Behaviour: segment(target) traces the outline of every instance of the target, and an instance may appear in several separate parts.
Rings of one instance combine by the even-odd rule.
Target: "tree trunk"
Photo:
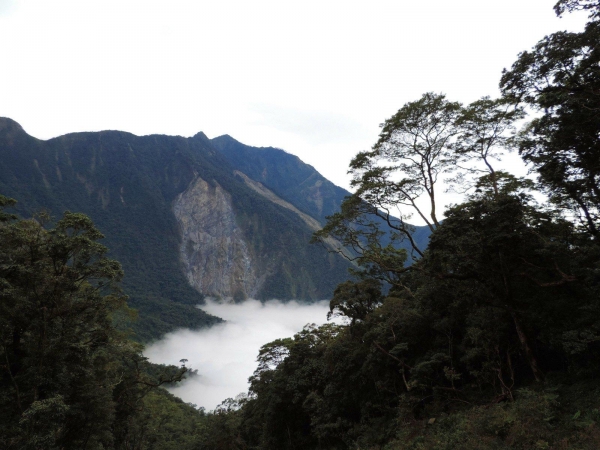
[[[543,373],[539,368],[537,361],[534,354],[529,345],[527,337],[515,313],[511,309],[510,313],[513,319],[515,326],[521,345],[536,381],[543,381],[545,377]]]

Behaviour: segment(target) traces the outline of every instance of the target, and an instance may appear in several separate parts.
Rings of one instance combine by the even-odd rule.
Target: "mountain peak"
[[[15,121],[9,118],[5,117],[0,117],[0,131],[17,132],[25,133],[25,132],[21,125]]]
[[[191,138],[193,139],[197,139],[205,141],[207,141],[209,140],[207,136],[206,136],[204,132],[201,131],[197,133]]]
[[[223,142],[232,143],[242,144],[234,138],[228,134],[224,134],[224,135],[219,136],[211,139],[211,141]]]
[[[297,156],[287,152],[283,149],[276,147],[268,146],[270,147],[257,147],[244,144],[231,136],[226,134],[210,139],[211,142],[215,144],[220,148],[224,148],[226,146],[230,146],[232,145],[237,147],[242,148],[242,147],[251,152],[264,151],[274,152],[278,154],[284,154],[292,157],[300,161],[300,160]]]

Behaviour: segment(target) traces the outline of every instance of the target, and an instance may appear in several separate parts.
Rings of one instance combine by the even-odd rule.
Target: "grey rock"
[[[198,291],[207,295],[239,301],[256,295],[264,281],[264,277],[257,276],[250,251],[244,241],[242,232],[236,223],[230,195],[216,182],[212,185],[197,176],[184,192],[178,195],[173,204],[173,211],[179,224],[181,236],[180,255],[186,276],[193,287]]]

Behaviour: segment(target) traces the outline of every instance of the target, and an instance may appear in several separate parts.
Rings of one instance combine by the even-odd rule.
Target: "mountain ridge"
[[[254,293],[259,300],[268,298],[311,300],[328,298],[337,284],[347,278],[348,261],[308,242],[314,230],[301,220],[296,213],[270,200],[248,187],[228,158],[201,131],[191,138],[159,135],[136,136],[130,133],[111,130],[96,132],[72,133],[43,141],[28,135],[16,121],[0,119],[0,192],[18,200],[17,211],[23,215],[30,215],[41,208],[49,209],[56,215],[68,210],[87,213],[106,235],[105,243],[113,256],[123,264],[126,274],[123,284],[132,305],[140,311],[138,335],[147,340],[180,326],[195,327],[209,325],[217,320],[194,308],[203,299],[202,294],[228,296],[240,301]],[[200,293],[191,287],[234,285],[241,269],[231,269],[238,259],[235,251],[228,257],[223,256],[231,242],[225,235],[218,236],[218,226],[211,229],[212,235],[202,230],[182,234],[183,221],[172,211],[179,197],[194,183],[201,183],[206,193],[222,188],[220,213],[215,217],[234,223],[242,240],[255,274],[237,285],[254,287]],[[182,255],[196,247],[192,260],[219,265],[230,281],[205,278],[206,271],[196,279],[191,273],[195,270]],[[229,207],[223,206],[223,198],[228,198]],[[198,224],[211,217],[200,216]],[[270,170],[278,170],[271,161]]]
[[[224,135],[211,139],[211,143],[218,149],[235,169],[242,172],[252,179],[261,183],[273,191],[283,199],[289,202],[305,213],[316,219],[323,225],[327,216],[334,214],[345,197],[351,194],[325,178],[312,166],[303,162],[300,158],[281,149],[270,147],[254,147],[243,144],[228,135]]]

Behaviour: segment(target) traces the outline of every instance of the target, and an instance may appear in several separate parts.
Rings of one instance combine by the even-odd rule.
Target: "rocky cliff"
[[[181,235],[180,254],[186,276],[191,285],[198,291],[208,295],[239,300],[255,297],[266,277],[264,273],[260,276],[256,272],[256,264],[252,259],[248,246],[245,242],[242,231],[237,224],[230,194],[223,189],[216,181],[213,186],[197,176],[185,191],[177,196],[173,205],[173,211],[178,222]]]

